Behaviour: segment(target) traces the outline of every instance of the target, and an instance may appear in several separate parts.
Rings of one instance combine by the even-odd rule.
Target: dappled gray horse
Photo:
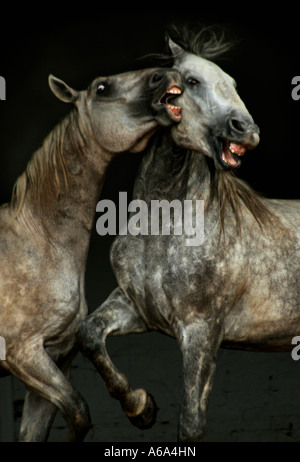
[[[204,238],[200,246],[186,246],[187,234],[175,235],[174,228],[179,224],[171,221],[171,235],[130,235],[116,237],[111,250],[111,261],[119,285],[102,305],[84,321],[78,335],[83,353],[89,357],[103,377],[111,395],[120,400],[123,410],[135,425],[144,428],[153,424],[156,412],[154,400],[142,389],[132,390],[127,378],[117,370],[108,355],[105,344],[106,336],[151,331],[159,331],[177,339],[183,355],[183,396],[179,421],[178,437],[180,441],[202,441],[205,428],[207,403],[212,386],[218,348],[224,347],[260,351],[284,351],[290,349],[292,337],[300,331],[300,201],[262,199],[245,183],[234,176],[232,170],[239,165],[246,150],[254,148],[259,141],[258,129],[236,92],[234,80],[213,63],[194,53],[201,54],[201,44],[194,40],[192,49],[185,45],[185,50],[171,43],[175,61],[174,67],[183,75],[184,92],[176,101],[182,108],[182,121],[171,129],[171,138],[167,134],[155,141],[144,158],[135,184],[134,199],[144,199],[149,206],[152,200],[205,200]],[[204,44],[204,52],[219,51]]]
[[[96,205],[109,163],[117,153],[127,150],[138,152],[145,148],[148,141],[160,124],[164,125],[178,121],[180,116],[167,101],[169,94],[180,93],[180,75],[174,70],[148,69],[95,79],[85,91],[77,92],[57,78],[50,76],[49,83],[54,94],[63,101],[75,104],[70,113],[46,138],[41,148],[35,152],[26,169],[15,184],[12,202],[1,207],[0,212],[0,335],[6,345],[6,360],[0,360],[0,375],[11,373],[26,384],[27,389],[21,425],[20,439],[24,441],[42,441],[47,438],[57,408],[61,411],[69,426],[72,440],[82,440],[90,426],[90,418],[87,405],[81,396],[72,388],[66,376],[75,351],[75,333],[81,321],[87,314],[84,286],[85,268]]]

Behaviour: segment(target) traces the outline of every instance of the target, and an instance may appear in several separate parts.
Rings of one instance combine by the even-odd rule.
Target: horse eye
[[[99,94],[103,93],[106,89],[106,85],[104,83],[100,83],[97,87],[96,93]]]
[[[190,85],[195,85],[200,83],[197,79],[190,77],[192,78],[188,78],[187,81],[187,83]]]

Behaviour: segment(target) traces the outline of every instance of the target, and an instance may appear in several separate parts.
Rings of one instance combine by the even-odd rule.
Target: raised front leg
[[[107,336],[118,336],[133,333],[140,333],[148,331],[148,328],[131,301],[129,301],[121,289],[117,287],[103,304],[83,321],[78,332],[77,337],[80,350],[85,356],[89,358],[101,375],[106,385],[111,396],[120,401],[123,410],[133,425],[143,429],[151,427],[154,423],[156,418],[157,408],[152,396],[142,389],[132,390],[129,382],[126,376],[119,371],[112,362],[108,354],[106,347],[106,340]]]
[[[212,387],[216,363],[217,352],[221,342],[221,329],[216,323],[204,320],[198,320],[191,324],[180,327],[179,341],[183,357],[183,396],[179,421],[178,434],[178,440],[182,442],[193,442],[202,441],[206,426],[206,416],[208,400]]]

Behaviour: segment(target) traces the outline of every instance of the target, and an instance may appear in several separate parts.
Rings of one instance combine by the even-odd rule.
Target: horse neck
[[[55,246],[63,246],[65,250],[72,242],[72,248],[76,250],[79,259],[82,254],[86,258],[91,231],[94,218],[95,206],[104,182],[106,170],[112,156],[106,152],[98,145],[80,122],[78,112],[75,109],[48,135],[40,149],[35,152],[25,171],[18,180],[15,186],[12,204],[17,218],[27,225],[30,230],[48,241]]]
[[[149,204],[152,199],[160,200],[165,199],[170,202],[175,199],[184,200],[204,200],[205,208],[205,226],[221,236],[229,227],[233,235],[241,232],[241,226],[243,219],[243,213],[247,215],[248,225],[250,218],[255,226],[262,226],[267,225],[278,226],[278,221],[270,211],[266,202],[243,181],[239,179],[230,171],[214,168],[212,159],[207,160],[206,156],[197,152],[184,150],[174,145],[169,137],[165,134],[156,138],[148,148],[141,165],[135,184],[133,195],[135,199],[142,199]]]
[[[183,200],[186,199],[205,199],[209,196],[210,180],[210,174],[205,156],[199,153],[180,148],[174,144],[169,135],[165,133],[154,138],[152,142],[149,146],[142,162],[136,181],[133,195],[134,197],[148,201],[156,199],[160,200],[165,199],[171,201],[175,199]]]

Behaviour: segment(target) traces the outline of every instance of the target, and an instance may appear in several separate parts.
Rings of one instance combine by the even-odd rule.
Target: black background
[[[222,5],[211,4],[210,8],[199,2],[154,3],[149,2],[136,6],[125,4],[76,2],[68,7],[63,4],[48,2],[38,7],[26,4],[22,6],[2,7],[0,31],[0,75],[6,79],[7,90],[6,101],[0,101],[0,197],[1,203],[9,200],[14,182],[47,134],[64,116],[71,107],[57,100],[48,88],[48,75],[52,73],[77,89],[84,89],[95,76],[113,74],[140,67],[140,62],[136,59],[148,53],[164,51],[164,36],[167,25],[187,23],[192,26],[217,24],[225,27],[228,39],[237,39],[237,44],[221,67],[236,79],[240,95],[261,131],[261,141],[258,147],[244,156],[238,175],[247,181],[258,191],[269,197],[286,198],[300,198],[299,183],[299,139],[300,101],[294,101],[291,96],[293,76],[300,75],[300,42],[297,12],[292,5],[242,3]],[[116,285],[109,263],[109,248],[113,237],[100,237],[93,232],[86,279],[87,298],[91,311],[101,304]],[[116,158],[110,167],[101,198],[117,200],[118,192],[127,190],[131,192],[137,167],[141,159],[141,155],[125,153]]]

